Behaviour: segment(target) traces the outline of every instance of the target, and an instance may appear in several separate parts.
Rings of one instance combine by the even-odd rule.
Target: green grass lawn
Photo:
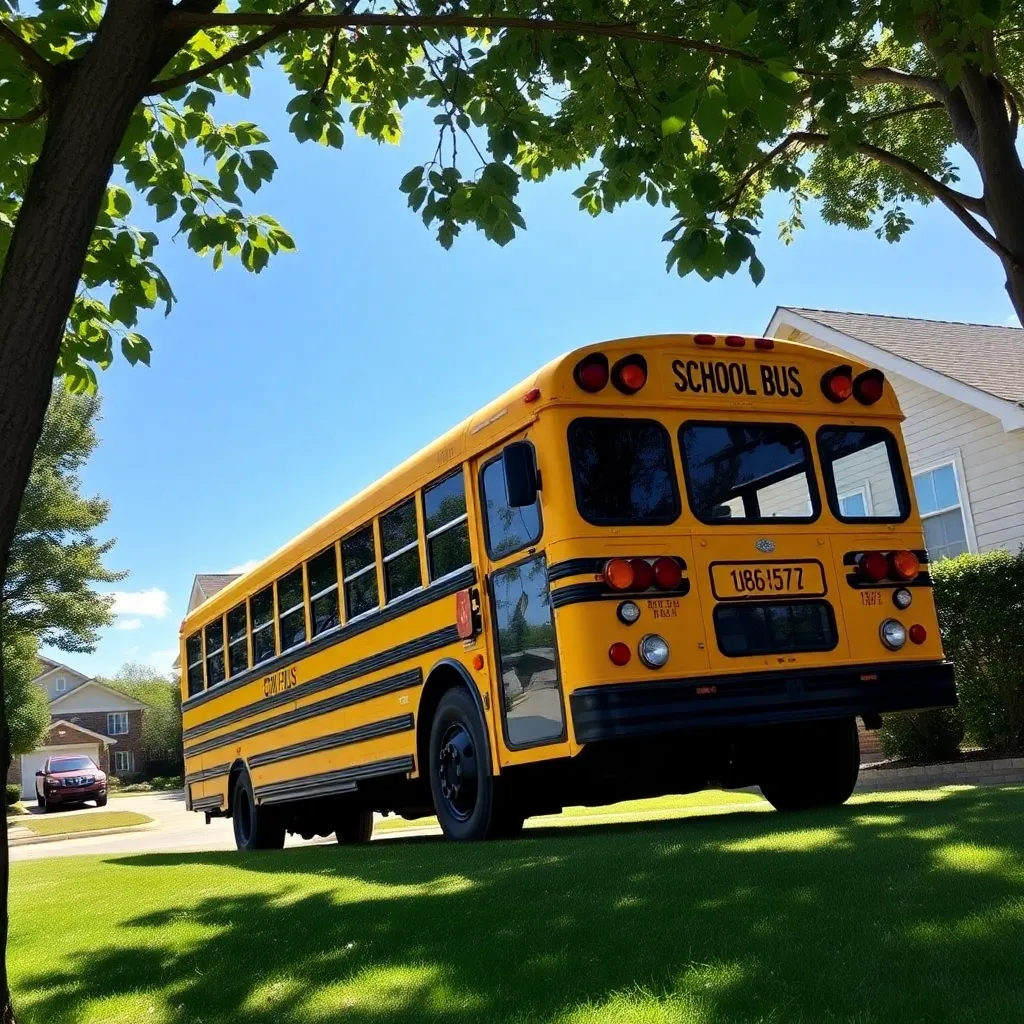
[[[134,812],[106,811],[97,810],[71,815],[32,815],[18,818],[16,822],[17,826],[26,828],[40,835],[67,834],[146,824],[152,821],[150,817]]]
[[[426,836],[378,841],[360,848],[310,847],[263,854],[172,854],[14,863],[9,963],[22,1024],[65,1022],[184,1024],[707,1024],[1004,1024],[1021,1019],[1024,996],[1024,787],[868,795],[841,809],[786,816],[751,807],[668,820],[533,828],[517,841],[462,846]]]

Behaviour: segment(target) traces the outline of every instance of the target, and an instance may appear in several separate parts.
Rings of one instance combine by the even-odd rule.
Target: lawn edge
[[[157,826],[158,822],[154,820],[147,823],[128,826],[120,826],[106,829],[82,830],[71,832],[42,835],[35,835],[10,839],[8,845],[12,847],[80,838],[111,835],[148,830]]]

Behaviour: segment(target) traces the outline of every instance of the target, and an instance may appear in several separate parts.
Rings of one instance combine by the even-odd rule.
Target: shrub
[[[158,791],[163,791],[183,788],[183,777],[156,776],[150,780],[150,785],[153,790]]]
[[[149,782],[138,782],[120,786],[120,792],[125,793],[138,793],[149,792],[153,789]]]
[[[955,559],[939,561],[931,566],[945,652],[955,664],[962,716],[968,737],[982,747],[998,752],[1024,749],[1024,548],[1015,554],[1000,550],[980,555],[962,555]]]
[[[107,788],[108,792],[114,792],[118,791],[122,788],[120,780],[114,776],[108,776],[107,781]]]
[[[122,772],[117,775],[119,780],[121,789],[123,790],[130,786],[141,782],[142,777],[140,772]]]
[[[21,799],[21,789],[20,785],[13,783],[7,783],[5,787],[5,805],[10,808]]]
[[[959,754],[959,745],[964,736],[963,718],[958,708],[889,715],[885,716],[879,735],[883,750],[888,757],[905,758],[917,761],[937,761],[954,759]]]

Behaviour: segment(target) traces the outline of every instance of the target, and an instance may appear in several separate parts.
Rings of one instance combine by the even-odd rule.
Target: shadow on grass
[[[1024,998],[1024,789],[959,792],[919,803],[881,795],[868,803],[794,816],[742,812],[678,820],[531,830],[515,842],[459,847],[432,837],[384,840],[359,848],[314,847],[259,855],[221,854],[142,855],[109,861],[110,886],[144,890],[161,873],[181,869],[180,894],[159,908],[128,915],[106,945],[65,955],[19,981],[19,992],[31,997],[26,1021],[78,1020],[91,1002],[148,989],[168,1008],[164,1018],[178,1023],[343,1021],[347,1024],[451,1022],[708,1024],[712,1022],[1006,1022],[1020,1019]]]

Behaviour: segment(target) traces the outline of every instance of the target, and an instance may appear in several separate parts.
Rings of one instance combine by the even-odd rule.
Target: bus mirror
[[[731,518],[732,514],[732,508],[727,504],[718,504],[713,507],[712,512],[712,519],[724,519]]]
[[[528,507],[535,503],[539,486],[538,474],[532,445],[524,441],[510,443],[503,451],[502,457],[508,503],[512,507]]]

